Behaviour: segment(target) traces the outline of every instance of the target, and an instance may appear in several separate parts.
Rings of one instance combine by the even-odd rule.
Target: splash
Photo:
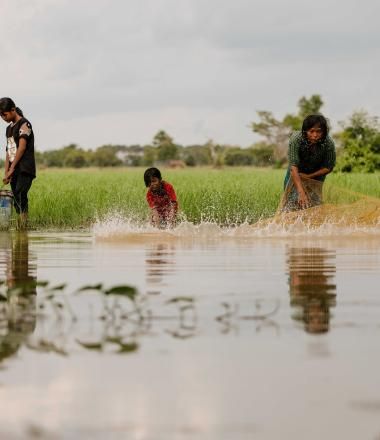
[[[309,216],[301,215],[297,217],[277,216],[270,219],[260,221],[253,225],[245,224],[229,227],[221,226],[216,223],[206,222],[195,224],[188,222],[183,222],[173,229],[161,230],[154,228],[147,223],[140,223],[127,218],[120,218],[116,219],[111,216],[107,219],[97,222],[92,229],[96,240],[117,241],[130,240],[174,240],[179,238],[196,239],[241,238],[283,238],[308,236],[325,237],[380,236],[380,225],[369,226],[359,224],[335,223],[326,219],[317,225]]]
[[[310,200],[314,202],[310,208],[302,210],[297,209],[292,187],[285,192],[276,214],[270,218],[262,219],[254,224],[247,223],[226,225],[220,225],[216,222],[204,220],[197,224],[187,221],[185,217],[175,228],[162,230],[154,227],[147,221],[142,221],[132,217],[128,218],[120,213],[114,212],[96,222],[93,227],[93,232],[96,239],[103,240],[139,240],[143,239],[154,240],[186,238],[193,239],[246,238],[280,238],[310,236],[323,237],[380,236],[380,199],[324,184],[322,205],[322,183],[310,180],[303,183]]]

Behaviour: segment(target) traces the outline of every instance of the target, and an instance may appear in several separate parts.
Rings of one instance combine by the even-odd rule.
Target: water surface
[[[0,398],[2,402],[0,438],[109,439],[242,439],[313,438],[380,439],[379,341],[380,337],[380,234],[337,235],[313,234],[277,236],[250,234],[243,228],[237,233],[225,233],[209,224],[200,229],[173,234],[154,231],[133,231],[127,234],[75,233],[1,233],[0,238],[0,269],[2,284],[0,355]],[[79,287],[99,284],[106,290],[119,284],[137,287],[138,315],[130,298],[102,294],[98,291],[76,292]],[[44,286],[30,287],[32,281],[49,281],[48,287],[68,286],[49,293]],[[25,286],[26,292],[14,292],[16,286]]]

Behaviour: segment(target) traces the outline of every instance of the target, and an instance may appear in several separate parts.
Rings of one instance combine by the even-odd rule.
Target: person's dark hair
[[[302,127],[302,133],[304,138],[306,139],[306,132],[310,129],[316,126],[320,127],[322,130],[322,136],[321,141],[324,141],[328,134],[329,130],[328,123],[326,119],[323,115],[319,114],[311,114],[306,117],[303,122]]]
[[[7,97],[5,97],[0,99],[0,113],[13,111],[11,110],[14,109],[15,109],[17,114],[22,117],[23,117],[23,113],[21,109],[17,107],[12,99]]]
[[[148,168],[144,173],[144,178],[145,186],[148,187],[149,187],[152,178],[154,177],[158,178],[161,182],[162,179],[160,170],[154,167],[150,168]]]

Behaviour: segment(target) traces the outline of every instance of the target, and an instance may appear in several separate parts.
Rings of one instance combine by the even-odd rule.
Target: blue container
[[[13,199],[13,195],[12,191],[8,190],[0,190],[0,227],[3,228],[9,228],[12,213]]]

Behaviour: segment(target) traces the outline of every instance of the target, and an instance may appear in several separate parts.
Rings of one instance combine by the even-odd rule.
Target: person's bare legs
[[[27,228],[27,224],[28,216],[27,212],[22,212],[24,213],[20,213],[17,219],[17,229],[20,230],[26,230]]]

